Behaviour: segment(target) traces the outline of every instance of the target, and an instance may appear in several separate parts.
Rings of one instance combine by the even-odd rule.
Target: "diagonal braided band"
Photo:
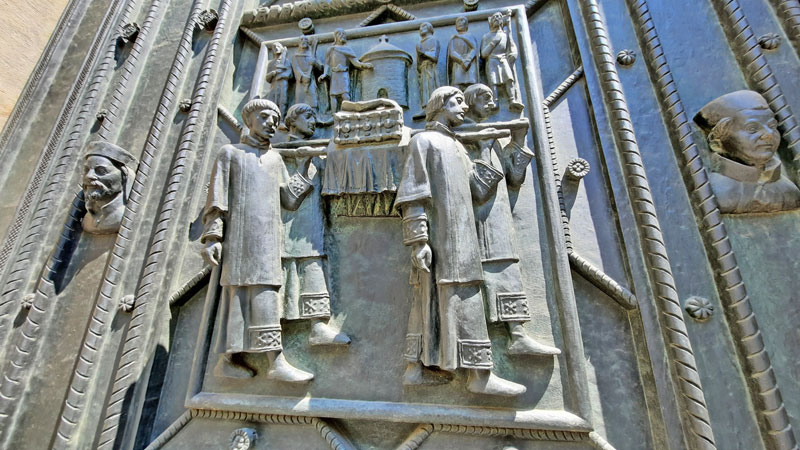
[[[79,362],[75,368],[67,395],[62,405],[61,415],[53,445],[54,449],[71,448],[75,445],[73,439],[88,401],[88,394],[95,379],[96,363],[99,359],[116,310],[114,299],[122,279],[134,234],[133,225],[134,218],[140,208],[149,186],[149,177],[162,144],[162,137],[165,127],[169,126],[170,121],[167,117],[179,88],[182,73],[191,53],[191,40],[182,39],[168,75],[167,81],[146,140],[141,159],[119,231],[107,265],[79,356]],[[151,18],[164,3],[160,0],[154,0],[148,13],[149,21],[156,20]],[[144,38],[140,35],[137,40]]]
[[[770,0],[778,16],[781,20],[784,29],[799,56],[800,56],[800,1],[796,0]]]
[[[789,154],[787,159],[794,161],[800,160],[800,127],[772,71],[744,14],[739,5],[737,0],[712,0],[711,2],[716,10],[724,31],[740,66],[752,88],[760,93],[768,102],[778,121],[778,127],[788,147]]]
[[[684,168],[684,179],[691,196],[702,235],[711,257],[710,261],[718,280],[720,296],[739,352],[739,357],[746,376],[750,379],[752,401],[759,415],[763,430],[762,436],[767,448],[781,450],[796,448],[791,426],[773,372],[749,298],[714,195],[692,134],[692,130],[665,57],[647,5],[647,0],[627,0],[636,26],[636,30],[644,52],[644,57],[657,91],[680,166]]]
[[[136,389],[153,351],[154,341],[150,334],[157,312],[166,304],[157,304],[170,243],[175,239],[170,232],[174,217],[178,212],[183,197],[179,193],[184,181],[184,173],[190,171],[192,154],[196,151],[198,127],[202,110],[208,102],[207,97],[213,71],[218,64],[217,53],[229,19],[230,1],[223,0],[217,25],[208,46],[192,98],[192,105],[180,139],[180,145],[172,168],[155,230],[136,293],[136,303],[122,347],[121,355],[97,446],[101,450],[115,448],[119,428],[124,427],[129,409],[137,408],[129,400],[131,390]],[[201,2],[195,2],[194,8],[186,25],[182,39],[184,45],[190,44],[196,20],[201,8]]]
[[[621,83],[616,68],[606,27],[597,0],[582,0],[583,17],[590,41],[595,65],[598,72],[605,102],[616,142],[621,154],[624,174],[645,257],[645,265],[656,299],[655,303],[660,313],[662,330],[669,352],[670,362],[682,405],[682,418],[689,432],[690,446],[694,449],[716,449],[707,408],[676,288],[654,204]]]

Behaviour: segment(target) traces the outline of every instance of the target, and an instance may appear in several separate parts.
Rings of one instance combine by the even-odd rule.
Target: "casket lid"
[[[361,61],[366,62],[379,59],[402,59],[406,61],[406,63],[410,65],[412,61],[412,56],[407,52],[389,43],[387,35],[384,35],[379,38],[379,43],[372,47],[360,57]]]

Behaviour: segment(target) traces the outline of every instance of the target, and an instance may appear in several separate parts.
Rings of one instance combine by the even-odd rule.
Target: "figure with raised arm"
[[[529,336],[523,326],[530,318],[528,299],[524,290],[517,252],[515,231],[508,190],[519,188],[525,180],[528,167],[534,155],[525,145],[526,127],[512,128],[511,141],[505,142],[494,138],[470,143],[466,147],[473,162],[492,167],[502,174],[504,181],[497,184],[495,189],[486,191],[486,196],[473,203],[475,221],[480,249],[484,279],[483,294],[489,321],[493,323],[504,323],[510,335],[508,353],[514,355],[560,355],[560,349],[540,343]],[[477,83],[466,90],[465,99],[469,108],[468,121],[476,123],[483,122],[490,116],[494,107],[491,88]]]
[[[317,39],[311,39],[307,36],[300,37],[299,49],[292,58],[292,66],[296,82],[295,91],[295,104],[304,104],[309,105],[316,113],[318,110],[317,87],[317,76],[314,74],[323,70],[323,64],[316,58]]]
[[[331,112],[338,112],[341,108],[341,102],[345,100],[351,100],[350,91],[351,87],[350,72],[351,66],[357,69],[365,70],[372,69],[372,64],[361,62],[352,49],[346,45],[347,39],[345,31],[339,27],[334,33],[334,44],[326,50],[324,72],[317,80],[321,82],[326,79],[330,78],[329,92],[331,108]]]
[[[313,155],[305,177],[311,182],[313,189],[297,210],[283,210],[282,215],[284,230],[284,247],[282,258],[284,281],[282,292],[284,303],[284,320],[310,320],[312,325],[309,340],[310,345],[345,345],[350,343],[349,337],[331,327],[328,323],[331,315],[330,297],[326,277],[325,266],[327,262],[324,239],[326,225],[321,194],[325,163],[325,159]],[[289,130],[289,141],[309,140],[314,135],[316,119],[313,108],[306,104],[295,104],[288,110],[285,123]],[[309,147],[282,149],[284,161],[290,176],[300,173],[304,167],[304,163],[309,156],[305,153]]]
[[[513,67],[516,61],[518,54],[516,46],[511,36],[509,28],[510,22],[510,13],[505,14],[498,12],[489,17],[490,31],[482,37],[480,54],[485,61],[485,73],[495,99],[498,100],[501,89],[508,99],[510,111],[519,112],[524,109],[524,105],[520,102],[517,83]]]
[[[492,372],[494,365],[481,292],[483,273],[473,208],[464,206],[471,204],[474,198],[481,198],[502,180],[502,174],[488,166],[480,166],[471,161],[464,146],[457,141],[453,128],[463,123],[468,108],[461,90],[446,85],[434,90],[426,106],[426,130],[411,138],[395,204],[402,209],[403,243],[411,248],[412,283],[423,288],[415,288],[406,339],[405,358],[408,364],[404,377],[405,385],[425,384],[423,367],[435,367],[451,372],[461,369],[469,371],[467,389],[474,393],[515,397],[525,392],[524,386],[502,378]]]

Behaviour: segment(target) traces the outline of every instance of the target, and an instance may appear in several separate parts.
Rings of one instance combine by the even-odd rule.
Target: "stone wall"
[[[48,41],[67,3],[67,0],[56,0],[49,2],[35,2],[28,0],[3,0],[0,4],[0,9],[3,13],[0,17],[0,29],[5,30],[0,49],[0,129],[4,126],[25,84]]]

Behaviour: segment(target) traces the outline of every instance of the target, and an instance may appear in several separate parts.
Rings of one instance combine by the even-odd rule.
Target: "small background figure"
[[[340,28],[334,32],[334,44],[326,52],[324,70],[323,74],[318,78],[319,83],[330,77],[329,93],[332,113],[337,112],[341,109],[341,102],[345,100],[351,100],[350,91],[350,66],[363,70],[372,69],[372,64],[368,63],[362,63],[351,48],[346,45],[346,35],[344,30]]]
[[[306,36],[300,37],[299,49],[292,58],[292,65],[295,81],[296,79],[294,104],[305,104],[311,107],[315,113],[318,112],[317,85],[317,77],[316,73],[323,71],[323,64],[316,58],[317,42],[316,38],[310,39]]]
[[[481,56],[485,61],[485,71],[488,82],[493,92],[495,99],[499,100],[499,92],[501,88],[509,101],[509,109],[514,112],[521,112],[525,106],[519,101],[515,74],[513,68],[518,55],[516,46],[509,32],[510,18],[510,12],[505,15],[499,11],[489,18],[490,31],[483,36],[481,43]]]
[[[449,81],[449,85],[457,87],[464,92],[469,86],[478,82],[478,63],[477,58],[479,54],[479,46],[476,38],[468,33],[468,19],[463,16],[456,19],[456,29],[458,33],[451,38],[447,50],[447,64]]]
[[[427,22],[420,25],[419,31],[420,37],[420,41],[417,45],[417,67],[420,95],[420,103],[421,109],[425,109],[427,101],[432,93],[438,86],[437,73],[436,75],[440,49],[440,45],[434,36],[433,26]]]
[[[285,116],[288,101],[289,81],[293,76],[292,67],[286,55],[286,48],[279,43],[272,44],[273,59],[270,60],[267,66],[266,81],[270,83],[270,90],[266,97],[278,106],[282,116]]]

